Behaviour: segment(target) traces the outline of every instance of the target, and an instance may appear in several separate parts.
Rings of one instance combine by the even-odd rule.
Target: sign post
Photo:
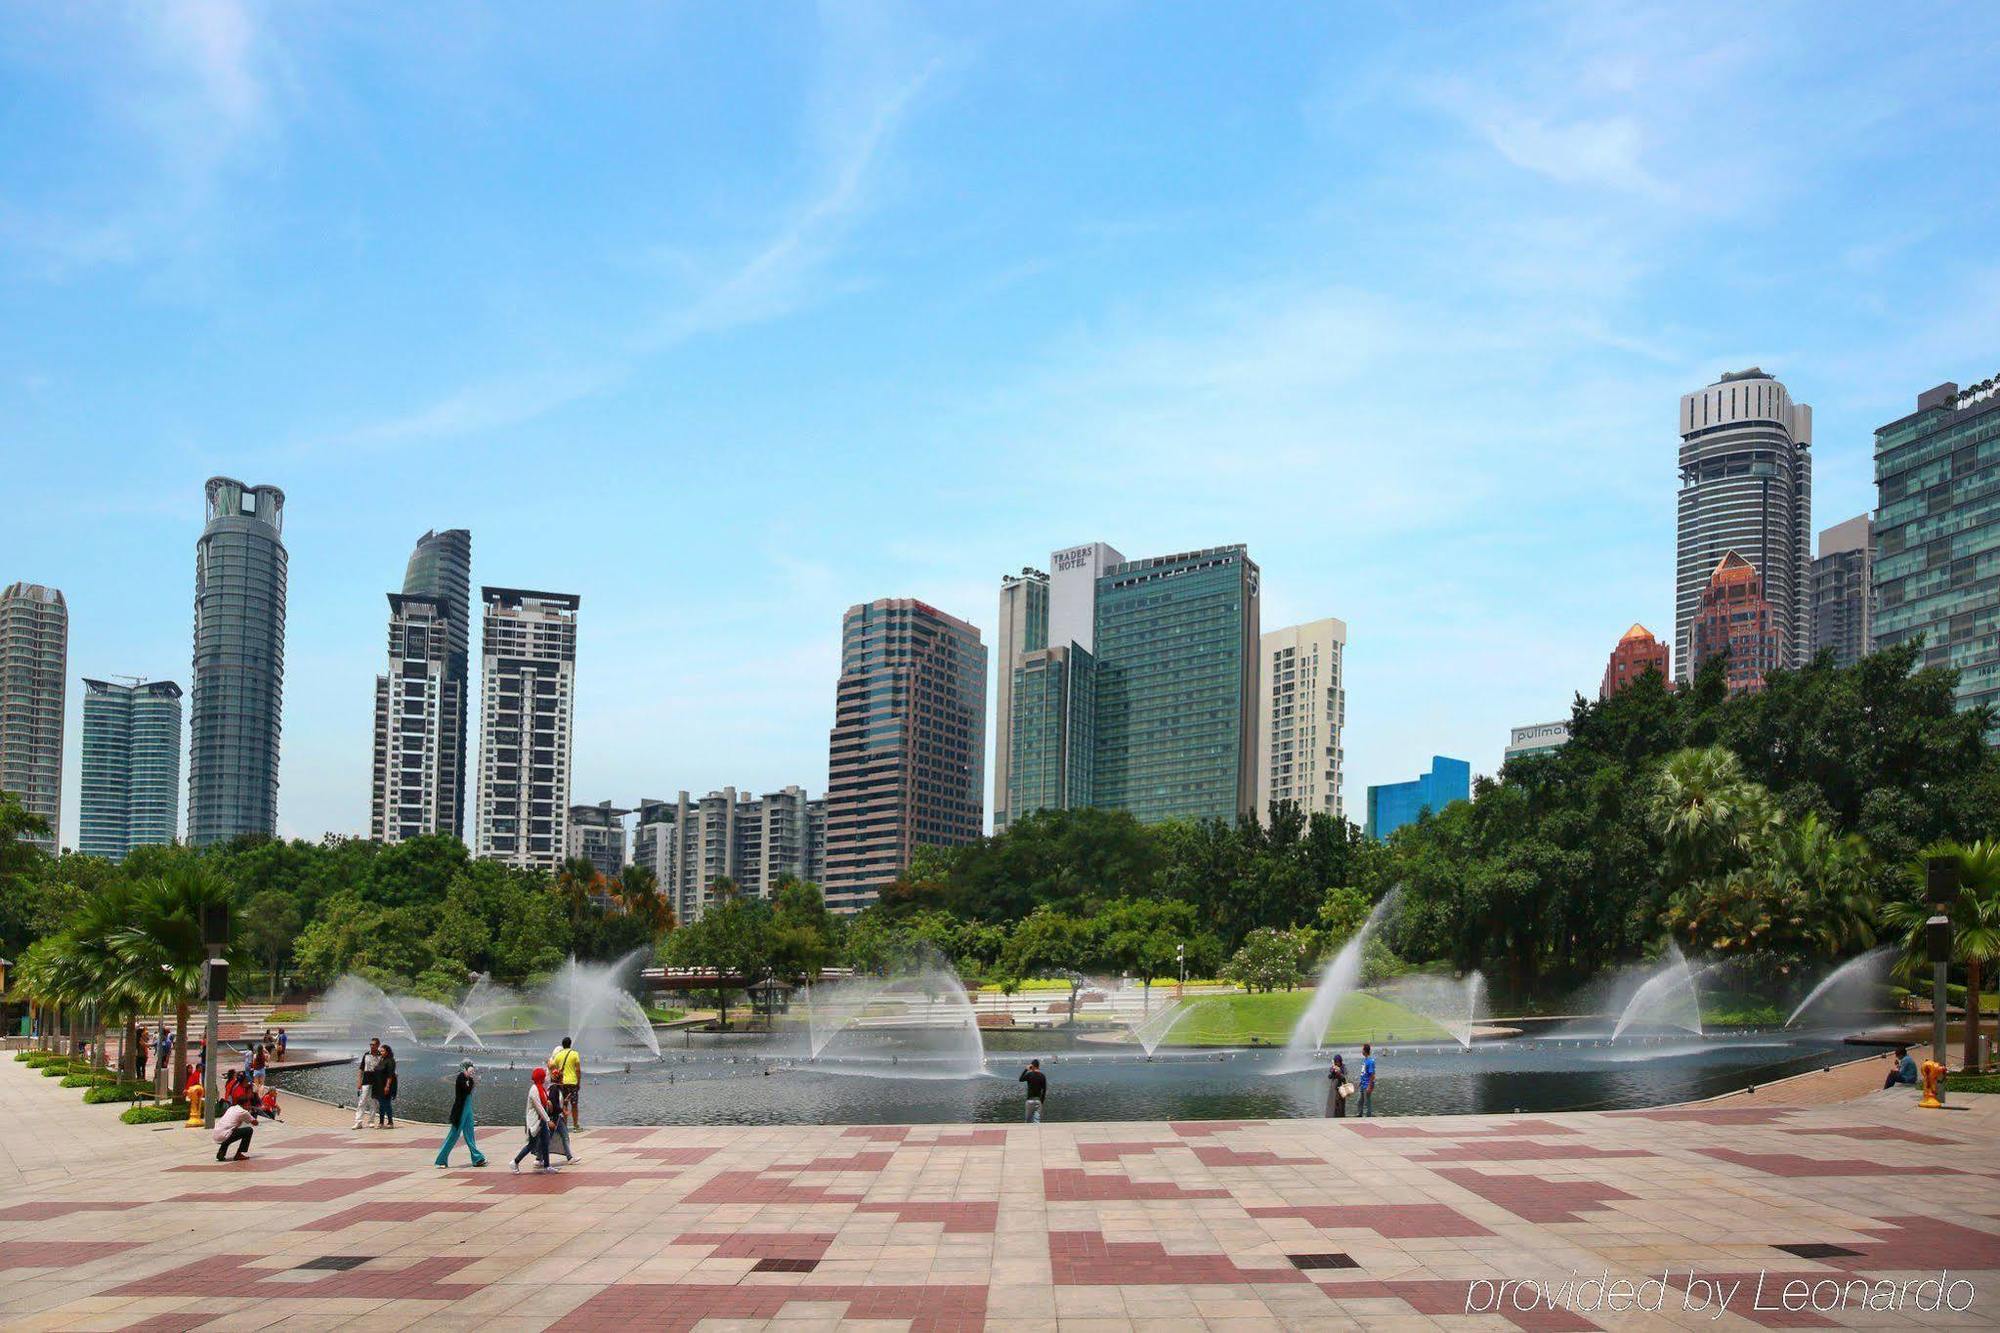
[[[1927,951],[1933,968],[1933,1060],[1943,1067],[1947,1064],[1948,1012],[1947,974],[1951,956],[1951,922],[1948,913],[1959,894],[1959,866],[1951,857],[1931,857],[1926,866],[1926,889],[1933,912],[1926,924]]]

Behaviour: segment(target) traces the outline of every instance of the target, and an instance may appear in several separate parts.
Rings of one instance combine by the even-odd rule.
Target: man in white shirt
[[[231,1104],[218,1119],[211,1136],[217,1144],[216,1160],[221,1163],[232,1144],[238,1145],[235,1160],[246,1160],[253,1133],[255,1116],[244,1104]]]

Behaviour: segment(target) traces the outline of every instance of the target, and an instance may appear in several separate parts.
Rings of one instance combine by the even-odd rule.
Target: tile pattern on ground
[[[955,1330],[985,1326],[1372,1327],[1583,1329],[1599,1326],[1584,1312],[1532,1302],[1467,1312],[1474,1283],[1607,1275],[1642,1281],[1672,1267],[1678,1300],[1692,1270],[1705,1280],[1875,1282],[1949,1270],[1974,1282],[1979,1301],[1961,1324],[2000,1325],[2000,1098],[1971,1098],[1949,1119],[1925,1116],[1904,1093],[1805,1107],[1735,1101],[1634,1113],[1310,1121],[944,1126],[615,1127],[578,1132],[582,1163],[553,1174],[505,1170],[519,1131],[490,1128],[493,1167],[436,1170],[434,1131],[348,1132],[336,1107],[259,1128],[255,1169],[216,1168],[199,1132],[133,1130],[8,1061],[0,1064],[0,1116],[15,1124],[62,1121],[92,1151],[65,1155],[59,1170],[9,1180],[0,1212],[0,1326],[165,1329],[252,1326],[620,1329],[862,1324],[890,1329]],[[1747,1308],[1748,1294],[1720,1326],[1867,1323],[1872,1318]]]

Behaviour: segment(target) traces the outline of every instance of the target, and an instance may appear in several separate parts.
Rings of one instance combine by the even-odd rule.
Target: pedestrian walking
[[[472,1167],[482,1167],[487,1163],[475,1140],[472,1095],[477,1083],[477,1073],[472,1061],[464,1060],[455,1079],[455,1096],[448,1123],[449,1127],[445,1140],[436,1157],[435,1166],[448,1167],[451,1150],[462,1136],[470,1156]]]
[[[254,1049],[249,1059],[249,1073],[251,1082],[260,1092],[266,1079],[267,1067],[267,1059],[265,1049],[260,1045]]]
[[[146,1078],[147,1043],[142,1032],[133,1043],[134,1075],[135,1080],[142,1081]]]
[[[574,1156],[570,1143],[568,1118],[563,1098],[555,1093],[552,1086],[549,1104],[551,1117],[550,1126],[549,1153],[553,1154],[559,1147],[566,1160],[566,1164],[573,1165],[579,1160]]]
[[[1332,1118],[1344,1118],[1346,1114],[1346,1102],[1355,1090],[1349,1079],[1343,1056],[1335,1054],[1328,1073],[1329,1085],[1326,1114]]]
[[[531,1153],[535,1154],[540,1169],[544,1171],[554,1170],[549,1160],[549,1142],[550,1116],[548,1098],[546,1093],[547,1071],[545,1067],[538,1067],[531,1071],[531,1084],[527,1092],[523,1121],[528,1140],[517,1153],[511,1164],[511,1169],[518,1172],[520,1161]]]
[[[1376,1084],[1376,1061],[1372,1054],[1371,1044],[1364,1043],[1362,1050],[1363,1062],[1361,1076],[1358,1085],[1358,1095],[1357,1114],[1361,1117],[1372,1117],[1372,1099]]]
[[[391,1047],[383,1045],[381,1059],[376,1071],[376,1098],[381,1128],[394,1128],[394,1099],[398,1090],[395,1056]]]
[[[284,1027],[280,1027],[277,1032],[276,1043],[276,1058],[281,1062],[285,1060],[287,1055],[288,1035]]]
[[[1017,1080],[1026,1085],[1026,1123],[1041,1123],[1047,1088],[1047,1076],[1042,1072],[1039,1059],[1032,1059]]]
[[[382,1046],[379,1038],[371,1038],[368,1049],[361,1057],[357,1069],[357,1093],[353,1129],[358,1130],[364,1128],[364,1119],[375,1110],[375,1074],[381,1060]]]

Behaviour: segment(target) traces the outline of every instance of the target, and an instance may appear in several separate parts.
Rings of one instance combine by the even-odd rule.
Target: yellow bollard
[[[1927,1060],[1919,1067],[1923,1083],[1923,1095],[1918,1104],[1920,1109],[1942,1109],[1944,1103],[1942,1093],[1942,1084],[1946,1069],[1944,1065],[1934,1060]]]
[[[187,1085],[186,1092],[189,1108],[189,1116],[184,1127],[200,1129],[204,1127],[204,1093],[201,1085],[197,1082],[191,1082]]]

